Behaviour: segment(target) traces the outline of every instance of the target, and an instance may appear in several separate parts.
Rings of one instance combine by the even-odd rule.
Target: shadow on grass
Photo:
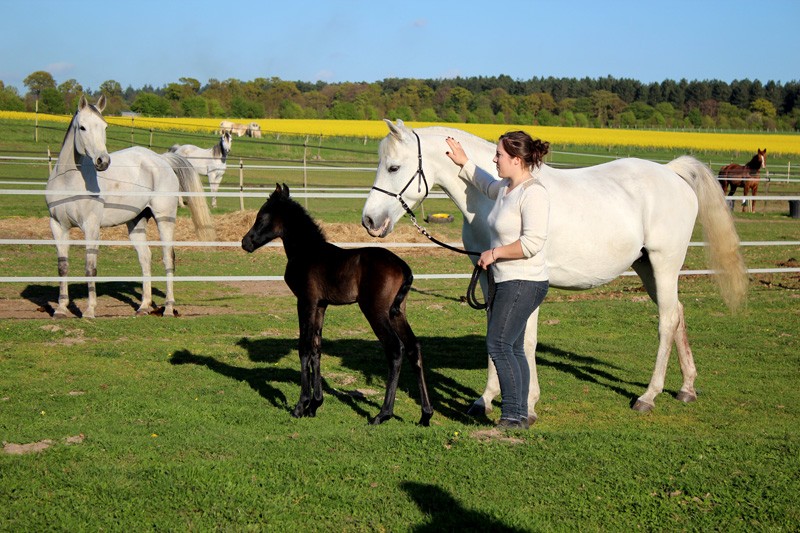
[[[464,414],[477,396],[475,390],[460,383],[439,370],[443,368],[474,369],[485,368],[486,358],[479,355],[486,345],[482,336],[467,336],[458,338],[424,337],[418,339],[422,347],[424,373],[434,410],[448,418],[468,423],[476,420]],[[377,340],[351,339],[324,339],[322,345],[323,357],[332,356],[340,359],[344,367],[361,375],[369,386],[385,388],[388,368],[383,350]],[[261,338],[255,339],[243,338],[236,344],[247,350],[250,359],[255,362],[276,362],[296,348],[296,341],[278,338]],[[417,379],[410,365],[404,359],[398,388],[419,402],[419,389]],[[358,392],[333,389],[327,386],[323,376],[324,391],[352,404],[347,398],[354,397],[358,399]],[[299,396],[299,369],[296,380]],[[380,404],[370,402],[379,408]]]
[[[434,411],[445,418],[467,424],[487,424],[489,420],[487,416],[473,417],[465,413],[481,392],[459,382],[448,370],[486,371],[485,339],[480,335],[469,335],[455,338],[435,337],[418,338],[422,347],[426,381]],[[234,366],[211,357],[184,351],[177,351],[171,360],[172,364],[193,364],[204,366],[221,375],[246,383],[273,406],[290,411],[294,404],[272,383],[283,383],[295,386],[298,399],[300,383],[299,360],[297,370],[270,367],[251,368]],[[619,378],[620,368],[592,357],[573,354],[545,344],[539,344],[536,364],[571,375],[581,381],[606,388],[631,401],[635,401],[638,392],[646,387],[645,383],[627,382]],[[323,340],[323,357],[332,356],[340,359],[342,366],[364,378],[366,385],[385,390],[388,370],[384,354],[377,340],[353,339]],[[256,363],[274,364],[296,352],[297,339],[244,337],[235,343],[247,352],[250,360]],[[381,408],[383,394],[370,398],[354,387],[333,385],[322,375],[323,393],[336,397],[360,416],[368,420]],[[409,364],[403,363],[398,390],[419,402],[419,390],[416,376]]]
[[[521,532],[525,530],[509,526],[485,513],[466,509],[446,491],[434,485],[415,482],[402,482],[401,487],[414,501],[419,508],[430,519],[424,524],[413,526],[409,530],[416,532],[464,531],[488,531]]]
[[[104,282],[96,284],[97,297],[108,296],[130,306],[134,311],[138,309],[141,302],[141,284],[137,282]],[[51,285],[37,285],[33,284],[25,286],[20,295],[53,317],[55,309],[52,304],[58,304],[59,288]],[[69,286],[70,296],[69,311],[78,317],[82,317],[82,312],[75,303],[76,300],[83,300],[88,298],[88,287],[86,283],[74,283]],[[153,286],[152,292],[153,298],[164,298],[165,294]]]

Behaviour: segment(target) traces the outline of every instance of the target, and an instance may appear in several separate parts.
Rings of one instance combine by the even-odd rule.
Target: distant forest
[[[383,118],[425,122],[474,123],[623,128],[774,131],[800,131],[800,82],[762,82],[748,79],[726,82],[717,80],[687,81],[666,80],[659,83],[646,83],[624,78],[533,78],[529,80],[516,80],[506,76],[441,79],[387,79],[377,82],[315,83],[262,78],[249,81],[211,79],[204,85],[195,79],[185,77],[161,87],[124,88],[114,80],[105,81],[97,90],[84,89],[74,78],[58,84],[49,72],[36,71],[24,79],[27,94],[21,95],[15,87],[7,87],[0,80],[0,110],[33,111],[56,114],[72,114],[82,93],[94,98],[104,93],[108,101],[105,114],[135,113],[152,117],[202,117],[377,120]]]

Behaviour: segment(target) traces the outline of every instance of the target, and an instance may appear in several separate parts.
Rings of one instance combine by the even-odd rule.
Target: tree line
[[[430,79],[391,78],[376,82],[316,83],[262,78],[249,81],[211,79],[204,85],[194,78],[183,77],[162,87],[123,88],[115,79],[103,82],[97,90],[86,89],[73,78],[58,84],[49,72],[36,71],[24,79],[27,94],[20,95],[15,87],[6,87],[0,79],[0,110],[35,111],[57,114],[68,114],[74,111],[81,93],[96,97],[103,93],[107,100],[106,114],[135,113],[146,116],[208,117],[376,120],[386,118],[426,122],[526,124],[547,126],[774,131],[800,131],[800,81],[785,83],[744,79],[728,82],[717,80],[644,82],[623,78],[533,78],[529,80],[516,80],[506,76]]]

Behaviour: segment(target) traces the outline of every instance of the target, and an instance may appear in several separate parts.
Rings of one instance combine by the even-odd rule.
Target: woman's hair
[[[499,140],[508,154],[513,157],[519,157],[526,166],[532,170],[539,167],[542,164],[544,156],[549,152],[549,142],[542,141],[538,139],[534,139],[528,134],[522,131],[511,131],[500,136]]]

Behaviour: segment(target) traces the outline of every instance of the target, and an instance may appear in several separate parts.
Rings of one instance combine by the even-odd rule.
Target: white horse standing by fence
[[[639,275],[650,298],[657,304],[659,343],[654,371],[646,391],[633,404],[634,410],[651,411],[656,396],[663,390],[669,354],[675,343],[684,380],[676,398],[685,402],[697,400],[694,385],[696,371],[688,340],[683,308],[678,298],[678,279],[698,213],[702,223],[710,259],[727,305],[735,310],[745,297],[748,282],[733,221],[715,177],[707,167],[692,157],[684,156],[664,165],[631,158],[580,169],[560,170],[543,165],[533,173],[547,188],[551,203],[550,231],[545,249],[551,287],[582,290],[606,284],[631,267]],[[463,213],[462,239],[466,250],[483,251],[491,246],[486,220],[494,202],[457,176],[460,169],[446,156],[448,135],[460,141],[469,157],[480,167],[492,172],[496,145],[457,129],[437,127],[409,130],[399,119],[396,124],[387,120],[390,132],[380,145],[378,167],[374,186],[364,205],[362,223],[372,236],[386,236],[407,211],[399,199],[413,207],[425,198],[431,186],[439,185]],[[538,309],[531,315],[526,330],[525,349],[530,368],[529,422],[536,421],[535,405],[540,395],[535,359]],[[496,371],[490,359],[486,390],[470,409],[471,413],[491,411],[491,401],[500,393]],[[486,295],[486,281],[481,282]]]
[[[96,276],[100,228],[126,224],[145,278],[151,277],[151,253],[147,243],[146,226],[149,218],[155,218],[163,248],[163,261],[166,269],[167,285],[163,314],[174,314],[174,296],[173,285],[174,265],[173,238],[179,192],[203,193],[198,175],[186,159],[171,153],[161,155],[142,147],[133,147],[108,154],[106,147],[106,122],[101,113],[105,106],[105,99],[102,95],[96,104],[91,106],[82,95],[78,108],[67,130],[56,164],[51,173],[46,188],[46,199],[50,215],[50,225],[57,247],[59,276],[66,277],[68,273],[69,229],[79,227],[88,242],[86,246],[86,277]],[[215,239],[210,212],[204,198],[200,195],[190,197],[188,201],[195,227],[201,239],[211,241]],[[69,303],[68,282],[62,281],[54,317],[66,317]],[[136,314],[148,314],[152,309],[152,294],[151,281],[144,279],[142,301]],[[89,318],[95,317],[96,297],[95,281],[88,282],[88,303],[81,316]]]
[[[170,151],[186,158],[198,174],[207,176],[212,194],[210,203],[213,208],[217,208],[217,193],[227,167],[226,161],[232,145],[232,138],[231,133],[226,131],[221,134],[219,142],[210,148],[204,149],[191,144],[181,145],[176,144],[171,147]]]

